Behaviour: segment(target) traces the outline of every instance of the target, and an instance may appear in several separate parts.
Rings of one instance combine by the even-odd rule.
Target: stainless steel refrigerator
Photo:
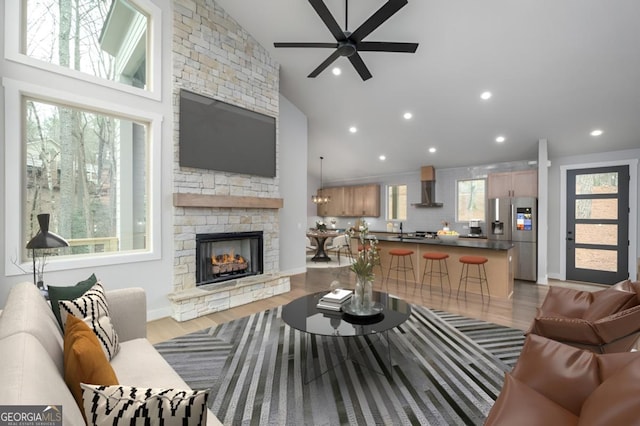
[[[511,241],[515,244],[517,262],[515,269],[515,279],[537,281],[537,199],[532,197],[517,197],[515,198],[495,198],[489,200],[489,227],[487,231],[489,240]]]

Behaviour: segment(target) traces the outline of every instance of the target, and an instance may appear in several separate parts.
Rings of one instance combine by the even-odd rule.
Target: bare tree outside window
[[[137,124],[122,118],[31,98],[22,101],[26,144],[25,166],[27,187],[23,218],[26,241],[38,231],[36,217],[39,212],[52,213],[52,229],[69,240],[71,246],[66,254],[73,254],[146,249],[146,212],[146,174],[134,170],[146,170],[148,123]],[[106,79],[140,87],[145,87],[148,18],[126,0],[25,0],[26,17],[24,53],[32,58]]]
[[[389,185],[387,188],[387,220],[395,220],[402,221],[407,219],[407,185]]]
[[[115,81],[136,87],[146,88],[147,40],[148,17],[127,0],[26,0],[26,21],[25,44],[23,53],[32,58],[108,80]]]
[[[457,182],[457,199],[456,222],[462,222],[473,220],[485,221],[485,193],[486,179],[470,179],[468,180],[461,180]]]
[[[26,196],[24,210],[26,241],[38,231],[36,215],[45,211],[52,214],[52,229],[69,240],[71,248],[65,250],[73,254],[146,249],[146,176],[134,170],[145,170],[147,138],[146,126],[108,115],[47,103],[33,99],[26,99],[24,103],[26,110]],[[65,120],[69,120],[69,129],[64,129],[62,125]]]

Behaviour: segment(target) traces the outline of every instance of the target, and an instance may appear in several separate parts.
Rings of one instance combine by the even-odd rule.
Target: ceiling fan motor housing
[[[339,42],[338,46],[337,50],[338,49],[340,56],[348,57],[354,54],[357,50],[356,45],[352,42],[348,40],[343,42]]]

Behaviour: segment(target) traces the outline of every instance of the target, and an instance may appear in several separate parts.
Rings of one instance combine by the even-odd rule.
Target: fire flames
[[[215,255],[211,256],[212,270],[213,274],[220,274],[224,273],[242,271],[248,268],[248,263],[246,259],[242,256],[238,254],[234,254],[234,250],[232,248],[228,253],[224,253],[219,255]]]

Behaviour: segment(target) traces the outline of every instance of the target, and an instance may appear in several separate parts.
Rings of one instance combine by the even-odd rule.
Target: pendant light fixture
[[[324,157],[320,156],[320,188],[317,193],[317,194],[312,196],[312,199],[313,203],[318,204],[324,204],[329,202],[330,201],[330,197],[324,194],[323,193],[323,182],[322,165]]]

